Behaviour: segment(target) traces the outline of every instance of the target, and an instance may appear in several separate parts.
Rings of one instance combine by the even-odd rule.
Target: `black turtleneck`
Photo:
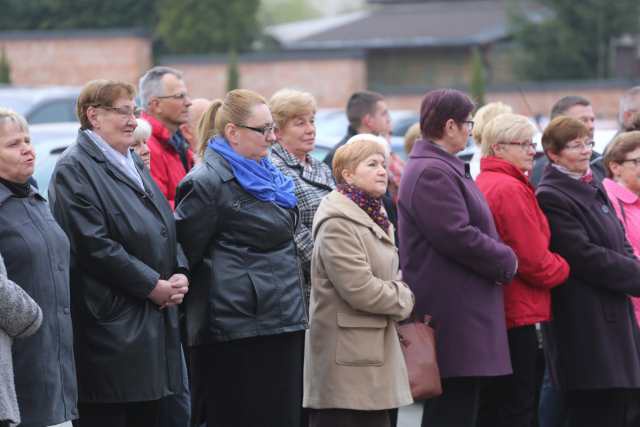
[[[4,185],[11,191],[14,196],[22,198],[27,197],[30,193],[30,188],[31,186],[28,180],[26,183],[18,183],[10,181],[0,177],[0,183]]]

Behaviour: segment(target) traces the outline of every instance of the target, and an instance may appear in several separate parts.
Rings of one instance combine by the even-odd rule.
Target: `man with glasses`
[[[178,184],[193,165],[193,156],[188,144],[179,127],[189,122],[189,108],[191,104],[186,85],[180,71],[167,67],[155,67],[144,73],[139,82],[139,93],[143,110],[142,117],[152,125],[152,134],[148,142],[149,149],[151,154],[151,174],[170,204],[174,208],[175,191]]]
[[[188,123],[191,101],[181,72],[172,68],[159,66],[150,69],[139,80],[139,94],[143,110],[141,117],[151,124],[152,134],[147,142],[151,157],[151,175],[174,210],[175,188],[193,165],[193,156],[187,142],[179,128],[183,124]],[[188,377],[184,354],[182,352],[182,382],[181,389],[161,401],[161,413],[158,427],[189,427],[191,413],[191,402]]]

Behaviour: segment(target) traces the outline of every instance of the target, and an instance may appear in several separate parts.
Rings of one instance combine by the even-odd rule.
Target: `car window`
[[[24,115],[30,105],[29,101],[21,98],[8,97],[4,95],[0,95],[0,107],[8,108],[22,115]]]
[[[76,121],[75,112],[75,99],[64,99],[60,100],[49,101],[35,109],[27,117],[27,121],[31,124],[48,123],[71,122]]]

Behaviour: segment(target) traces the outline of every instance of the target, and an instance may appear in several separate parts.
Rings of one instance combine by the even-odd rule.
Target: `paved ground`
[[[398,418],[398,423],[397,427],[420,427],[420,423],[422,415],[422,403],[418,404],[413,404],[413,405],[400,408]]]

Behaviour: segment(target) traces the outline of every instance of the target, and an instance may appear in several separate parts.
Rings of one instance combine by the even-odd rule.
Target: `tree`
[[[311,19],[321,17],[322,13],[312,4],[307,0],[262,0],[261,2],[258,17],[263,26],[274,25],[289,22]]]
[[[11,82],[10,70],[10,66],[8,58],[6,54],[6,50],[4,46],[0,52],[0,84],[10,84]]]
[[[518,49],[515,56],[516,64],[516,71],[521,77],[534,80],[588,78],[606,78],[610,76],[611,43],[613,39],[627,33],[634,34],[640,32],[640,2],[636,0],[584,0],[577,2],[570,0],[537,0],[551,12],[542,22],[534,22],[525,17],[522,0],[510,0],[511,14],[514,36]]]
[[[227,66],[227,91],[230,91],[239,88],[240,84],[239,68],[238,67],[237,54],[235,50],[231,50],[228,56],[229,58]]]
[[[197,53],[226,52],[233,50],[240,52],[248,50],[261,31],[257,18],[257,12],[259,5],[259,0],[186,0],[182,1],[168,0],[159,0],[158,16],[159,20],[156,30],[156,35],[162,42],[168,51],[175,53]]]
[[[475,102],[477,107],[481,107],[485,102],[486,82],[484,65],[481,51],[478,47],[474,47],[472,51],[471,66],[471,74],[470,89],[471,95]]]

